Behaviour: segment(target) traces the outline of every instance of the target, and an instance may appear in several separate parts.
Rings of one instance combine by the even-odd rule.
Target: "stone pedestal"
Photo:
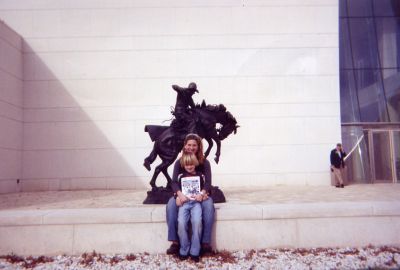
[[[147,192],[147,196],[145,200],[144,199],[143,204],[166,204],[171,197],[173,196],[173,190],[169,188],[159,187],[154,189],[154,188],[150,191]]]

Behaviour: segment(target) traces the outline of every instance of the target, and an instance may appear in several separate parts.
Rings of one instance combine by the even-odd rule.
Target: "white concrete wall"
[[[18,182],[22,175],[22,131],[23,127],[22,120],[22,91],[23,87],[22,78],[22,41],[21,37],[6,25],[0,18],[0,193],[4,193],[15,192],[19,190],[19,186]]]
[[[170,117],[170,107],[175,103],[175,94],[170,85],[174,84],[185,85],[192,81],[197,82],[200,93],[194,96],[195,102],[224,103],[237,119],[241,127],[236,135],[223,142],[220,165],[213,164],[213,184],[223,186],[287,184],[329,184],[328,161],[329,151],[340,138],[338,66],[338,2],[333,0],[197,1],[146,1],[124,0],[109,1],[99,0],[84,1],[72,0],[29,0],[23,1],[1,0],[0,5],[0,17],[24,38],[24,123],[23,190],[99,188],[145,188],[151,176],[142,166],[143,160],[151,150],[152,144],[147,134],[143,130],[145,124],[160,124]],[[165,184],[161,175],[158,184]]]

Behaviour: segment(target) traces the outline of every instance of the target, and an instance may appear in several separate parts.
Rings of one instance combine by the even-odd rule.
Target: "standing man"
[[[338,188],[344,188],[344,183],[343,178],[345,165],[344,160],[346,154],[343,149],[341,143],[336,144],[336,148],[331,151],[330,156],[331,170],[333,173],[335,177],[336,185],[334,185]]]

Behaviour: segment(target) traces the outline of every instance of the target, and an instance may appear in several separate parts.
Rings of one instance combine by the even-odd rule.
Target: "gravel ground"
[[[202,257],[200,262],[196,263],[190,260],[182,261],[171,255],[142,253],[123,255],[108,255],[96,253],[85,253],[80,256],[68,256],[62,255],[50,257],[21,257],[13,254],[0,256],[0,269],[96,269],[297,269],[400,269],[400,247],[388,246],[377,247],[370,246],[362,248],[326,248],[304,249],[268,249],[230,252],[221,251]]]

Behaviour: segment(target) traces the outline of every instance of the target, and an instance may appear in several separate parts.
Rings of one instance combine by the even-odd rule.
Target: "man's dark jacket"
[[[336,148],[331,151],[330,158],[331,165],[332,165],[336,168],[340,169],[341,167],[344,168],[345,164],[344,162],[344,158],[346,155],[347,154],[343,151],[339,152],[341,153],[341,156],[337,153],[337,149]]]

